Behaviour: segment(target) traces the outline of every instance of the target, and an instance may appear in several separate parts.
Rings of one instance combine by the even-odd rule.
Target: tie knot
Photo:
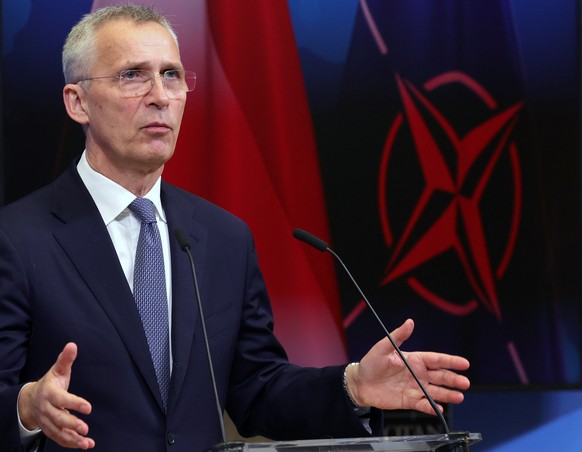
[[[134,214],[138,216],[142,223],[152,223],[156,222],[154,203],[148,199],[144,198],[136,198],[130,203],[129,208]]]

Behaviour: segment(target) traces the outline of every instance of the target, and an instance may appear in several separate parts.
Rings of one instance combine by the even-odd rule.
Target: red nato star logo
[[[497,286],[505,273],[513,252],[519,225],[522,196],[521,175],[518,148],[512,137],[522,102],[501,108],[491,94],[473,78],[462,72],[449,72],[433,78],[419,87],[397,75],[396,81],[403,108],[389,127],[380,165],[379,184],[379,208],[384,238],[390,252],[382,285],[401,279],[424,300],[452,315],[464,316],[483,306],[501,322],[502,316]],[[471,124],[471,114],[465,114],[463,132],[458,131],[454,120],[447,118],[438,104],[439,92],[454,86],[464,92],[464,102],[481,111],[476,124]],[[507,176],[503,180],[504,203],[512,207],[503,211],[507,218],[497,223],[503,225],[492,228],[487,221],[497,213],[482,207],[484,196],[499,179],[494,176],[501,171]],[[457,273],[447,286],[461,284],[466,288],[461,295],[446,291],[442,283],[438,288],[431,286],[430,274],[438,271],[439,259],[445,256],[456,261],[451,267]],[[397,169],[395,162],[398,154],[408,153],[418,176],[390,190],[391,177]],[[398,205],[407,214],[403,217],[391,208],[399,194],[408,191],[413,183],[420,186],[414,188],[406,206]]]

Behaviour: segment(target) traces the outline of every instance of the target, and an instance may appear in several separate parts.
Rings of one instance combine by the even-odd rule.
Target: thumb
[[[54,373],[59,377],[70,378],[71,373],[73,364],[77,356],[77,345],[71,342],[66,344],[62,351],[59,355],[53,367]]]
[[[414,321],[411,319],[407,319],[401,326],[393,330],[390,335],[399,348],[412,334],[414,329]]]

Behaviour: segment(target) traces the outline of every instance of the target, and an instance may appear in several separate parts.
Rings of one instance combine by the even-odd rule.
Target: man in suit
[[[429,413],[433,410],[386,338],[374,346],[358,364],[314,369],[291,365],[273,333],[273,318],[250,232],[245,224],[217,206],[161,181],[163,166],[173,154],[188,91],[193,89],[194,75],[183,70],[176,37],[166,20],[150,8],[129,5],[100,9],[87,16],[70,32],[62,52],[66,84],[63,93],[67,113],[86,131],[86,150],[57,181],[0,211],[0,451],[35,448],[49,452],[69,448],[134,451],[203,451],[222,440],[189,261],[173,237],[175,229],[183,230],[191,246],[198,277],[221,407],[225,407],[242,435],[262,435],[276,439],[360,436],[380,433],[377,409],[415,409]],[[131,203],[138,197],[153,207],[164,283],[162,315],[151,322],[167,348],[161,366],[137,297],[139,251],[143,224]],[[458,373],[470,365],[464,358],[431,352],[409,352],[409,360],[435,399],[444,403],[460,403],[470,382]],[[412,334],[413,323],[409,320],[392,333],[399,345]],[[359,417],[360,408],[373,408],[370,426]],[[168,372],[169,383],[159,375]]]

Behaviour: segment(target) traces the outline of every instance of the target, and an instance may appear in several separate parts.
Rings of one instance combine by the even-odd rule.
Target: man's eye
[[[169,80],[176,80],[181,78],[181,74],[179,70],[168,70],[163,73],[163,75],[164,79]]]
[[[143,79],[144,77],[143,72],[139,70],[125,70],[120,73],[120,78],[129,81]]]

